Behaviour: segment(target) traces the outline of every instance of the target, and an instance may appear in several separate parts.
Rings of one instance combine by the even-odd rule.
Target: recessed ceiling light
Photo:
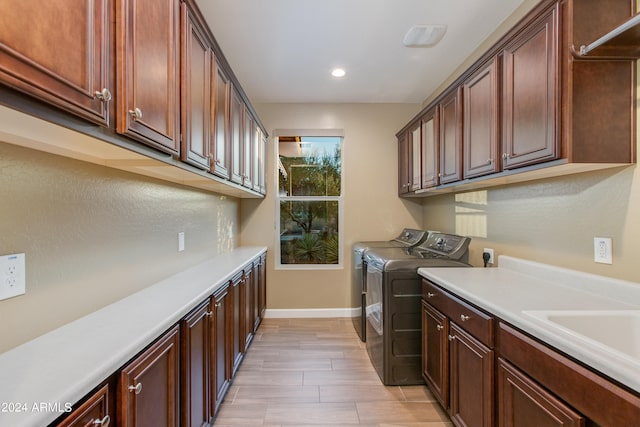
[[[337,68],[332,70],[331,75],[335,77],[343,77],[346,75],[346,71],[344,69],[340,68]]]
[[[446,25],[415,25],[409,29],[405,35],[403,41],[404,46],[409,47],[430,47],[438,43],[443,37],[446,31]]]

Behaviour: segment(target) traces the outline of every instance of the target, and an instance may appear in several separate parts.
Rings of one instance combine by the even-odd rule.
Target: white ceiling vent
[[[444,35],[446,31],[446,25],[413,25],[407,32],[404,37],[403,42],[404,46],[409,47],[431,47],[438,43]]]

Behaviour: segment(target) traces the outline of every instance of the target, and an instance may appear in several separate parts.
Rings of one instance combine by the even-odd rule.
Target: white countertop
[[[419,268],[419,274],[455,294],[593,368],[640,393],[640,361],[624,355],[612,357],[608,350],[593,345],[570,331],[551,326],[523,312],[532,311],[569,310],[640,310],[640,284],[618,280],[500,255],[498,268]]]
[[[0,355],[0,427],[44,427],[62,414],[56,410],[56,404],[64,411],[65,404],[74,404],[113,373],[236,274],[247,264],[267,250],[263,247],[240,247],[174,275],[125,298]],[[53,405],[54,410],[36,410],[41,403]]]

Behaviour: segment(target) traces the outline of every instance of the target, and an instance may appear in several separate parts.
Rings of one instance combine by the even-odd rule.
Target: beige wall
[[[302,271],[274,270],[275,256],[275,230],[274,171],[275,159],[274,142],[270,136],[268,145],[267,198],[263,201],[241,200],[241,244],[246,245],[266,245],[269,249],[267,302],[269,309],[336,308],[349,308],[349,293],[351,254],[351,246],[355,241],[370,240],[387,240],[398,234],[403,227],[420,227],[422,219],[422,209],[419,203],[402,200],[397,197],[397,146],[395,134],[419,109],[419,105],[381,104],[257,104],[256,108],[269,133],[276,129],[342,129],[344,133],[343,153],[344,171],[344,238],[341,246],[344,251],[344,264],[340,270],[308,270]]]
[[[470,258],[474,265],[482,265],[482,251],[484,247],[494,248],[496,256],[504,254],[632,281],[640,282],[640,269],[636,268],[640,257],[638,241],[640,237],[640,176],[635,165],[629,167],[575,175],[473,192],[427,198],[423,200],[423,226],[471,236]],[[538,2],[538,0],[525,0],[520,8],[497,29],[440,87],[436,94],[450,84]],[[593,239],[595,237],[612,237],[613,247],[613,265],[606,265],[594,263]],[[423,102],[425,106],[435,94]]]
[[[640,258],[640,175],[635,165],[630,167],[581,174],[479,191],[433,197],[424,200],[424,225],[446,231],[472,236],[470,256],[473,265],[482,265],[481,253],[484,247],[494,248],[495,255],[504,254],[607,276],[640,282],[640,270],[637,265]],[[613,265],[596,264],[594,260],[593,238],[597,237],[612,237],[613,247]]]
[[[217,253],[228,251],[238,244],[238,200],[224,197],[123,172],[0,142],[0,254],[26,253],[26,295],[0,301],[0,352],[6,350],[117,300]],[[177,234],[180,230],[185,232],[185,251],[177,253]]]

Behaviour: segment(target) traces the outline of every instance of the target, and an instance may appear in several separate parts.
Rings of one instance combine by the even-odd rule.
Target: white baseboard
[[[346,308],[327,308],[325,309],[267,309],[265,313],[265,318],[348,318],[357,316],[360,312],[358,309]]]

